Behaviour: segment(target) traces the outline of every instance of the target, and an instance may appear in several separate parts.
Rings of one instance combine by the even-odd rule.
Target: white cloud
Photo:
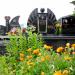
[[[20,24],[26,24],[29,14],[31,13],[33,9],[38,8],[44,7],[45,8],[50,8],[55,14],[57,19],[58,19],[63,16],[70,14],[72,14],[72,12],[74,8],[74,6],[70,3],[69,2],[73,1],[71,0],[0,0],[0,24],[5,25],[4,15],[5,16],[9,16],[7,15],[11,16],[11,19],[16,16],[18,15],[22,16],[20,18]]]

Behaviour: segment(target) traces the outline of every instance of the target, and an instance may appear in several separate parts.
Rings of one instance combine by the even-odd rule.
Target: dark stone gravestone
[[[36,31],[34,32],[37,32],[49,34],[54,34],[55,30],[55,26],[54,25],[56,21],[56,18],[53,12],[48,8],[47,7],[47,12],[45,13],[44,11],[46,10],[43,8],[40,9],[41,12],[39,14],[38,9],[39,8],[37,8],[33,10],[28,19],[27,25],[30,26],[28,25],[32,25],[36,27]]]
[[[6,31],[6,26],[0,25],[0,35],[5,35]]]
[[[47,33],[47,29],[48,21],[47,20],[48,14],[43,12],[45,11],[43,8],[39,11],[41,11],[41,13],[37,13],[37,21],[38,33]]]
[[[75,35],[75,16],[64,16],[66,17],[62,17],[61,22],[62,20],[61,24],[62,22],[62,34],[67,35],[71,35],[69,36]]]
[[[18,27],[21,28],[19,22],[19,17],[21,16],[18,16],[14,17],[10,22],[10,16],[5,16],[6,26],[0,25],[0,35],[4,35],[8,32],[14,27]]]
[[[19,27],[20,28],[19,20],[20,16],[17,16],[15,17],[11,20],[9,24],[10,24],[10,29],[14,27]]]

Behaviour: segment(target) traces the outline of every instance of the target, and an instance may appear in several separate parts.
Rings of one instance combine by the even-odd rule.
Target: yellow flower
[[[23,61],[25,59],[22,57],[20,57],[20,61]]]
[[[45,58],[43,56],[41,59],[41,62],[44,62],[45,60]]]
[[[62,47],[58,47],[56,51],[58,52],[58,53],[63,51],[64,48]]]
[[[22,53],[20,53],[20,57],[24,57],[24,54]]]
[[[32,57],[31,55],[26,57],[29,59],[33,58]]]
[[[50,60],[50,56],[48,55],[46,55],[45,58],[46,60]]]
[[[73,44],[72,43],[71,47],[74,47],[75,50],[75,44]]]
[[[61,28],[61,24],[59,23],[57,23],[56,26],[56,28]]]
[[[66,60],[71,60],[73,58],[71,57],[67,56],[63,58]]]
[[[44,47],[45,48],[48,46],[45,44]]]
[[[34,65],[34,62],[29,61],[28,60],[27,65]]]
[[[49,50],[53,47],[51,46],[49,46],[45,44],[44,47],[45,49]]]
[[[63,75],[69,75],[69,71],[68,70],[64,70],[63,73]]]
[[[70,43],[66,43],[66,47],[70,48],[68,47],[70,47]]]
[[[37,49],[33,51],[33,54],[39,54],[39,49]]]
[[[39,53],[38,56],[41,56],[43,54]]]
[[[56,72],[52,75],[69,75],[69,71],[68,70],[64,70],[63,73],[60,69],[60,71],[54,71]]]
[[[30,48],[26,51],[31,52],[33,50]]]
[[[45,75],[45,73],[43,72],[41,72],[41,75]]]
[[[64,74],[60,71],[62,70],[58,71],[54,71],[56,72],[52,75],[62,75]]]

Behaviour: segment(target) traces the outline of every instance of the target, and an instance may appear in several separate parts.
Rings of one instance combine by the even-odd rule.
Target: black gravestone
[[[44,8],[41,8],[40,12],[41,11],[40,13],[37,13],[37,23],[38,29],[38,33],[47,33],[47,29],[48,21],[47,22],[48,14],[43,12],[45,11]]]
[[[5,35],[6,31],[6,26],[0,25],[0,35]]]
[[[20,28],[19,20],[20,16],[17,16],[15,17],[11,20],[9,24],[10,24],[10,29],[14,27],[19,27]]]
[[[56,21],[57,21],[55,16],[53,12],[48,8],[47,9],[47,13],[44,13],[44,9],[42,7],[43,11],[42,9],[40,14],[38,11],[38,8],[37,8],[33,10],[28,19],[27,25],[30,26],[28,25],[32,25],[36,27],[35,33],[36,32],[38,32],[50,34],[54,34],[55,32],[55,26],[54,25]]]
[[[60,20],[62,20],[62,34],[67,35],[75,35],[75,16],[68,16],[64,17]]]

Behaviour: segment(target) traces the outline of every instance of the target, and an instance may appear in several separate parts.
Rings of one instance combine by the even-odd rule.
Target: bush
[[[53,50],[53,46],[49,46],[45,44],[44,46],[42,39],[42,38],[40,34],[32,33],[31,31],[27,31],[29,32],[26,32],[22,34],[21,32],[17,35],[9,35],[10,39],[9,42],[6,47],[7,53],[5,56],[0,56],[0,69],[1,67],[0,74],[3,75],[75,75],[75,57],[74,53],[72,55],[72,51],[73,53],[75,48],[75,44],[72,44],[70,47],[70,44],[66,44],[66,45],[65,49],[64,47],[60,47],[55,50]]]

